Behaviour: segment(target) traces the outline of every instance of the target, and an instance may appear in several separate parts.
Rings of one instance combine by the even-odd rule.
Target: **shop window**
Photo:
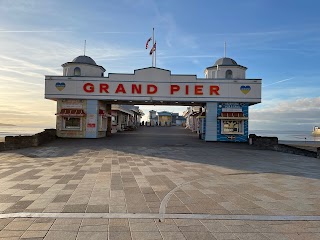
[[[63,121],[64,127],[64,129],[69,130],[81,130],[81,118],[79,117],[69,117],[71,118],[64,117]]]
[[[233,78],[233,74],[231,70],[227,70],[226,73],[226,79],[232,79]]]
[[[241,120],[222,120],[222,134],[243,134],[243,121]]]
[[[113,116],[111,117],[112,125],[118,125],[118,121],[116,116]]]
[[[74,70],[74,76],[81,76],[81,69],[78,67],[77,66]]]
[[[99,119],[99,131],[106,131],[107,129],[107,118],[102,116],[100,116]]]

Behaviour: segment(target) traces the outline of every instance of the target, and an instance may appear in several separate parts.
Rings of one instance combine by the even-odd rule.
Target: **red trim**
[[[110,117],[112,116],[105,111],[106,110],[99,109],[99,115],[105,117]]]
[[[86,116],[86,113],[82,110],[84,109],[61,109],[60,113],[58,113],[55,115],[66,117],[70,117],[74,116],[81,117]]]
[[[243,112],[222,112],[221,115],[221,117],[244,117]]]

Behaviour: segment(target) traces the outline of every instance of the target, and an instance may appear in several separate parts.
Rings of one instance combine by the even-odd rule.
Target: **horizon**
[[[320,30],[320,17],[317,11],[320,3],[311,1],[256,1],[250,0],[232,3],[204,1],[200,4],[196,1],[185,2],[182,7],[178,2],[166,1],[97,1],[93,3],[72,0],[67,2],[61,0],[53,1],[14,1],[0,0],[0,33],[1,39],[0,74],[0,123],[39,128],[55,128],[56,102],[44,99],[44,75],[62,75],[62,64],[84,54],[84,43],[86,39],[86,55],[91,57],[107,70],[105,76],[109,73],[133,73],[134,70],[151,66],[150,47],[147,51],[144,44],[152,34],[152,28],[155,27],[155,39],[157,43],[157,67],[170,70],[174,74],[192,74],[202,78],[204,69],[209,66],[224,55],[224,42],[227,43],[226,56],[232,58],[239,64],[248,67],[247,78],[262,78],[262,103],[251,106],[249,110],[249,132],[254,129],[269,130],[292,130],[312,131],[312,126],[320,126],[320,100],[318,84],[320,71],[318,67]],[[186,106],[139,106],[147,116],[149,110],[176,112],[180,113],[186,110]],[[225,18],[227,10],[232,14]]]

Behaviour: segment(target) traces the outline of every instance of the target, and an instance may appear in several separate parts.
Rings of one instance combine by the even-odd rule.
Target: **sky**
[[[155,38],[157,42],[157,67],[170,70],[174,74],[193,74],[204,78],[204,68],[213,65],[216,60],[224,56],[224,42],[228,43],[226,56],[236,60],[238,64],[248,67],[246,78],[262,78],[262,103],[250,107],[249,129],[272,130],[302,130],[311,131],[313,126],[320,125],[320,69],[319,65],[320,53],[320,2],[311,0],[300,1],[296,0],[245,0],[241,1],[189,0],[97,0],[93,1],[75,0],[0,0],[0,122],[25,127],[55,128],[56,102],[44,98],[44,75],[62,75],[62,64],[70,61],[83,53],[86,39],[86,54],[94,59],[97,63],[105,68],[107,73],[133,73],[133,70],[151,66],[151,57],[145,47],[146,40],[152,35],[152,28],[155,28]],[[150,109],[161,111],[183,112],[187,107],[151,106],[139,106],[147,114]]]

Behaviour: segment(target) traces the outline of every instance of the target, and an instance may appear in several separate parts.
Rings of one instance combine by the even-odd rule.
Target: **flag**
[[[148,49],[149,42],[153,39],[151,37],[147,40],[146,45],[146,49]]]
[[[152,55],[155,50],[156,52],[156,41],[151,49],[149,54]]]

